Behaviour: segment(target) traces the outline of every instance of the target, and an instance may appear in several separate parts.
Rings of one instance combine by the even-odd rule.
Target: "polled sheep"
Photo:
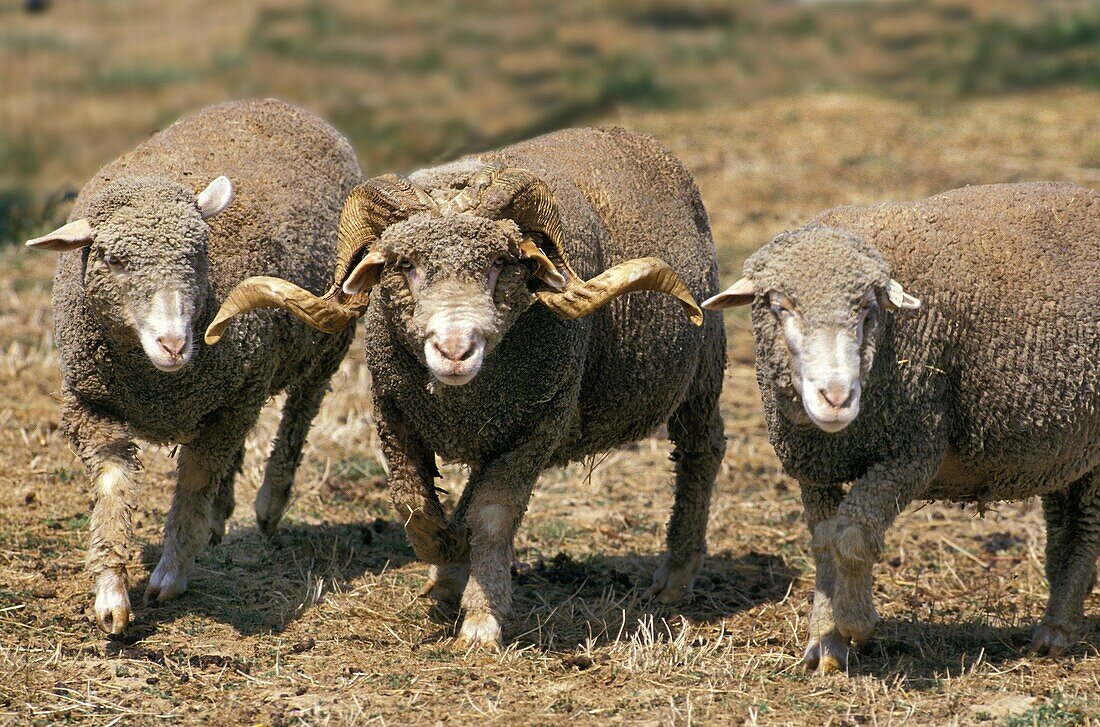
[[[833,209],[799,230],[780,235],[745,262],[745,277],[703,306],[714,309],[751,303],[759,381],[772,443],[787,472],[799,481],[816,562],[816,583],[805,664],[823,673],[846,666],[849,645],[867,641],[878,618],[872,602],[872,567],[882,551],[887,528],[910,501],[941,499],[976,503],[1041,496],[1048,535],[1046,565],[1051,597],[1031,643],[1036,652],[1056,654],[1072,643],[1082,623],[1084,601],[1095,582],[1100,543],[1100,269],[1100,194],[1071,184],[1037,183],[966,187],[916,202]]]
[[[225,294],[245,277],[262,273],[293,277],[309,288],[322,289],[330,273],[342,200],[362,179],[353,150],[342,136],[316,116],[281,102],[269,100],[216,105],[183,119],[101,169],[79,195],[67,225],[27,243],[30,248],[61,251],[53,292],[53,314],[63,373],[62,424],[92,478],[94,500],[87,565],[96,578],[95,618],[103,630],[120,634],[131,617],[126,567],[132,548],[131,518],[140,468],[134,437],[157,443],[180,443],[177,486],[165,529],[164,551],[145,592],[146,601],[163,601],[184,592],[196,556],[210,536],[219,540],[233,505],[233,479],[243,460],[244,440],[268,397],[286,389],[288,396],[256,506],[261,529],[272,529],[283,512],[309,426],[354,333],[351,328],[336,336],[323,336],[283,313],[267,313],[244,322],[216,349],[194,344],[193,329],[203,330]]]
[[[649,591],[667,602],[689,593],[702,563],[711,490],[725,447],[718,402],[724,365],[724,334],[719,315],[703,316],[692,298],[716,291],[716,265],[708,220],[694,183],[680,162],[649,138],[620,129],[563,131],[415,174],[408,180],[391,176],[373,179],[350,196],[341,219],[340,258],[330,293],[320,299],[272,278],[246,282],[226,302],[207,335],[215,340],[233,315],[258,306],[283,305],[322,329],[335,330],[366,309],[366,353],[391,495],[418,557],[434,566],[424,595],[460,602],[465,611],[459,643],[499,644],[502,621],[510,611],[513,540],[540,471],[647,436],[667,420],[676,462],[675,501],[667,535],[668,553]],[[435,491],[436,455],[471,466],[470,478],[449,522]],[[651,292],[619,297],[640,290],[662,291],[680,302]]]

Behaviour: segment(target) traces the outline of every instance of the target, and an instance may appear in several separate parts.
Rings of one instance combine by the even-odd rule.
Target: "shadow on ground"
[[[871,676],[888,681],[904,680],[908,687],[919,689],[939,689],[943,679],[971,672],[984,664],[996,666],[1029,659],[1046,660],[1029,651],[1033,622],[1014,626],[994,626],[978,621],[951,623],[885,619],[876,628],[873,638],[851,661],[849,671],[851,675]],[[1093,659],[1100,656],[1100,618],[1089,618],[1082,641],[1065,652],[1058,660],[1067,668],[1081,658]]]
[[[663,556],[653,555],[610,556],[594,555],[580,561],[562,552],[550,558],[523,559],[514,569],[514,617],[505,625],[506,642],[547,652],[573,652],[579,644],[600,645],[633,638],[640,628],[648,630],[647,638],[666,639],[678,630],[681,616],[694,623],[712,623],[766,602],[778,602],[786,596],[799,573],[778,556],[752,552],[741,554],[720,553],[708,555],[691,600],[667,606],[643,597]],[[425,641],[441,641],[454,635],[458,617],[457,609],[438,604],[429,610],[430,618],[443,627]]]
[[[269,540],[252,527],[233,530],[220,544],[207,547],[200,556],[187,593],[173,601],[149,607],[141,603],[148,578],[132,585],[130,595],[137,617],[125,633],[125,642],[132,644],[155,633],[159,625],[194,614],[227,624],[243,636],[282,632],[320,599],[323,593],[351,582],[368,573],[376,575],[414,560],[400,525],[380,519],[367,524],[282,525]],[[161,546],[146,545],[141,556],[150,573],[161,555]]]

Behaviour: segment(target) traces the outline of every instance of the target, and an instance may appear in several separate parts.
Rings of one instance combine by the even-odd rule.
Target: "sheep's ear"
[[[891,278],[887,286],[887,291],[888,308],[896,310],[917,310],[921,305],[921,301],[915,297],[905,292],[901,284]]]
[[[225,176],[220,176],[215,179],[201,192],[197,195],[196,202],[203,219],[208,219],[219,213],[228,207],[232,200],[234,191],[231,181]]]
[[[84,217],[68,223],[44,236],[29,240],[25,244],[28,248],[40,250],[65,251],[77,249],[89,245],[93,240],[93,230],[89,222]]]
[[[560,292],[565,290],[567,283],[566,279],[549,258],[535,243],[531,238],[525,236],[519,247],[521,259],[531,260],[536,263],[536,269],[533,276],[554,291]]]
[[[342,291],[347,295],[366,294],[379,281],[385,262],[385,256],[380,251],[371,251],[354,267],[342,284]]]
[[[708,299],[702,303],[702,308],[709,310],[721,310],[750,304],[754,300],[756,293],[754,285],[748,277],[742,277],[724,291]]]

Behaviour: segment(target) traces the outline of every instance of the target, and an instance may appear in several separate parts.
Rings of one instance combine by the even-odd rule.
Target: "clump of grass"
[[[360,482],[366,480],[377,480],[385,477],[385,472],[381,465],[372,457],[353,453],[340,460],[334,468],[335,475],[342,479],[353,482]]]
[[[1005,723],[1006,727],[1067,727],[1086,723],[1086,716],[1081,710],[1065,705],[1061,692],[1056,692],[1051,699],[1020,714],[1009,718]]]

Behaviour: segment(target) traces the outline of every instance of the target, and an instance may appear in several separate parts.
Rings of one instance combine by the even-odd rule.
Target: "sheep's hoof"
[[[501,627],[496,617],[487,611],[473,611],[467,613],[456,640],[457,647],[466,649],[483,647],[498,650],[502,647],[502,634]]]
[[[812,638],[805,652],[803,664],[807,671],[816,673],[818,675],[824,675],[834,672],[843,672],[847,670],[848,662],[848,639],[843,636],[836,629],[832,629],[819,639]]]
[[[94,609],[97,625],[105,633],[116,635],[121,635],[131,619],[131,609],[125,575],[124,571],[109,570],[102,573],[98,578]]]
[[[226,523],[224,519],[211,519],[210,527],[209,544],[212,545],[218,545],[223,540],[226,530]]]
[[[266,538],[271,538],[275,532],[281,519],[281,516],[274,519],[270,519],[257,514],[257,525],[262,535]]]
[[[465,589],[469,573],[468,565],[445,564],[447,565],[432,565],[429,570],[429,579],[419,594],[421,598],[431,598],[442,603],[457,604],[460,600]]]
[[[265,483],[257,495],[255,506],[255,511],[258,528],[265,537],[271,537],[276,530],[286,510],[287,502],[287,495],[279,496],[269,493],[269,484]]]
[[[654,573],[652,585],[643,594],[643,599],[654,599],[659,603],[668,605],[691,598],[695,580],[701,568],[703,560],[703,554],[699,554],[690,558],[688,562],[678,567],[670,567],[667,557]]]
[[[1073,635],[1075,631],[1067,626],[1044,623],[1040,623],[1033,631],[1031,649],[1038,654],[1057,658],[1062,652],[1076,641]]]
[[[144,602],[148,604],[165,602],[179,596],[187,590],[191,567],[171,561],[163,555],[151,576],[144,595]]]
[[[850,609],[843,608],[844,602],[839,600],[834,602],[834,618],[837,629],[844,638],[850,640],[854,646],[861,647],[869,641],[880,617],[872,605],[865,605]]]

